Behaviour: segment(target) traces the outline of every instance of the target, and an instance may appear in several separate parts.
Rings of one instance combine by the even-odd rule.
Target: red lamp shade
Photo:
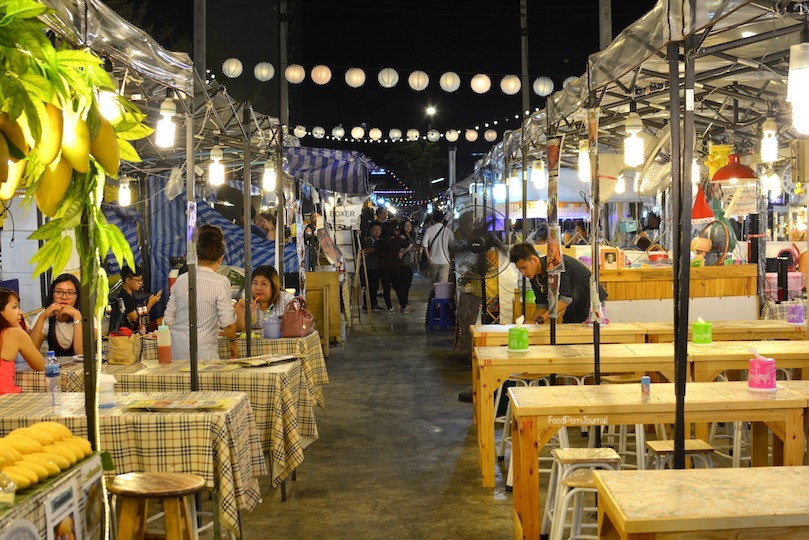
[[[700,184],[692,209],[691,218],[692,222],[705,222],[712,221],[714,217],[713,213],[708,203],[704,192]]]
[[[717,170],[713,177],[712,182],[718,182],[735,184],[739,182],[743,183],[758,180],[756,173],[750,168],[740,163],[740,156],[734,153],[728,154],[728,164]]]

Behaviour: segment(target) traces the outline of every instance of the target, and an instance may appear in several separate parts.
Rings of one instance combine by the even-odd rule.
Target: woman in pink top
[[[14,360],[19,352],[33,370],[44,371],[44,359],[25,330],[20,326],[21,312],[19,306],[19,296],[13,291],[6,288],[0,288],[0,394],[13,393],[20,393],[21,389],[14,385],[15,364]]]

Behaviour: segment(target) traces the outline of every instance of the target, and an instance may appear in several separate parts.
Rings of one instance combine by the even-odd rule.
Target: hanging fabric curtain
[[[102,204],[102,210],[109,224],[118,228],[123,234],[132,250],[135,262],[138,266],[142,264],[142,255],[139,242],[138,229],[138,224],[142,218],[140,214],[132,207],[122,207],[117,204]],[[120,273],[120,266],[110,250],[105,259],[105,268],[109,276]]]
[[[350,151],[304,147],[284,148],[287,161],[284,168],[286,173],[317,188],[340,193],[357,194],[369,194],[368,180],[370,172],[379,168],[361,153]]]

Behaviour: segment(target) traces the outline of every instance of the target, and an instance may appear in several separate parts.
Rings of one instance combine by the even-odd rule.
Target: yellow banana
[[[2,439],[4,441],[13,447],[22,454],[25,454],[42,451],[42,445],[33,439],[23,435],[17,434],[15,435],[9,435]]]
[[[8,436],[21,435],[33,439],[40,443],[40,445],[48,445],[54,443],[54,438],[50,435],[44,432],[30,428],[19,428],[10,432]]]
[[[22,454],[10,445],[4,443],[2,439],[0,439],[0,456],[4,461],[11,462],[17,461],[21,459]]]
[[[49,421],[40,422],[30,425],[29,428],[36,429],[41,429],[50,433],[54,437],[55,441],[65,437],[73,436],[72,431],[65,425],[57,422]]]
[[[28,485],[33,485],[37,483],[39,479],[38,475],[32,470],[28,468],[23,467],[15,465],[3,467],[3,473],[11,473],[23,476],[29,480],[30,484]]]
[[[68,447],[62,446],[59,442],[43,447],[42,451],[46,453],[50,453],[57,454],[69,460],[71,466],[75,464],[78,460],[76,453]]]
[[[51,452],[42,452],[40,453],[29,454],[23,457],[24,459],[30,456],[36,457],[44,460],[48,460],[52,462],[58,466],[62,470],[66,470],[70,468],[71,464],[69,459],[62,455]]]
[[[46,479],[49,475],[48,469],[47,469],[42,465],[38,463],[30,461],[22,460],[21,461],[15,462],[13,466],[16,467],[20,467],[28,469],[35,473],[37,477],[37,481],[41,481]]]
[[[63,440],[53,444],[58,448],[62,448],[67,450],[71,452],[76,462],[84,458],[84,452],[73,443],[67,442]]]
[[[30,454],[23,456],[23,462],[31,462],[40,465],[46,469],[48,473],[48,476],[55,476],[61,473],[61,468],[56,463],[56,462],[46,457],[42,453]]]
[[[27,488],[33,485],[26,475],[18,473],[12,470],[5,470],[10,467],[5,467],[7,468],[3,468],[3,472],[13,481],[17,484],[18,489],[22,490]]]
[[[91,445],[89,441],[80,437],[74,436],[69,438],[63,439],[63,441],[72,443],[79,447],[83,452],[85,457],[91,455],[93,451]]]

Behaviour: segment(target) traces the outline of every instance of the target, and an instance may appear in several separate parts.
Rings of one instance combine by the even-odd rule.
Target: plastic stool
[[[197,493],[205,489],[205,480],[201,476],[183,473],[155,472],[153,473],[129,473],[116,476],[108,486],[108,491],[120,499],[122,506],[117,538],[124,539],[142,540],[146,534],[146,528],[148,513],[148,499],[162,499],[165,517],[166,538],[174,540],[197,540],[198,533],[194,508],[189,509],[186,497]]]
[[[650,452],[650,462],[654,459],[654,469],[663,469],[674,456],[674,440],[660,440],[658,441],[648,441],[646,445]],[[714,468],[709,457],[715,453],[715,449],[710,445],[700,439],[685,439],[685,457],[693,458],[696,466],[696,460],[703,464],[705,468]]]
[[[451,299],[437,298],[432,298],[429,309],[429,318],[427,324],[428,330],[435,330],[437,325],[439,330],[447,330],[454,327],[455,319],[454,307]],[[435,316],[436,308],[438,311],[438,317]]]
[[[556,496],[558,501],[554,510],[554,518],[550,534],[550,540],[562,540],[566,522],[567,509],[573,499],[573,515],[570,526],[571,530],[570,539],[589,539],[598,540],[598,535],[582,535],[581,532],[584,510],[593,511],[598,509],[594,507],[590,508],[584,508],[584,495],[588,493],[597,494],[597,490],[593,483],[593,469],[578,469],[567,475],[562,481]],[[598,527],[595,523],[588,526],[593,528]]]

